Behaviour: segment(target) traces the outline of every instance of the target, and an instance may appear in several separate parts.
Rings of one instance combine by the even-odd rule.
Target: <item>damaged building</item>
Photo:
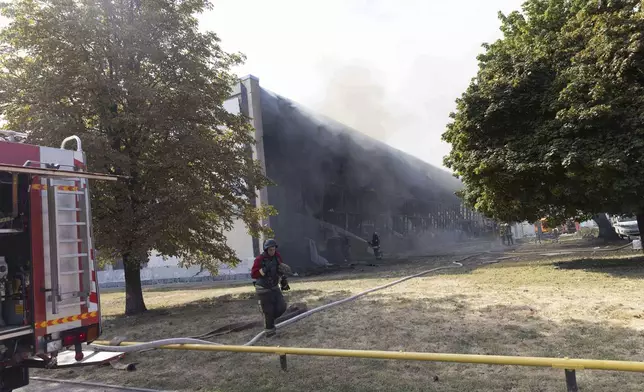
[[[284,258],[297,270],[304,270],[329,263],[336,264],[369,257],[367,241],[375,230],[379,233],[385,254],[395,254],[428,252],[444,245],[481,235],[487,223],[481,216],[465,208],[455,193],[461,186],[461,182],[449,173],[323,116],[311,112],[292,101],[261,88],[257,78],[249,76],[242,79],[233,97],[225,103],[228,110],[247,115],[255,128],[257,144],[254,153],[275,185],[259,192],[258,202],[275,206],[280,213],[266,221],[274,231]],[[259,251],[259,241],[254,242],[255,253]]]
[[[274,184],[258,192],[255,203],[273,205],[279,213],[263,222],[272,228],[284,259],[296,272],[303,273],[330,264],[349,263],[358,260],[371,260],[373,256],[367,243],[374,231],[378,231],[385,255],[416,255],[443,252],[452,244],[490,232],[492,223],[464,208],[454,193],[462,184],[451,174],[332,120],[309,111],[292,101],[261,88],[257,78],[250,76],[241,79],[232,96],[223,105],[229,112],[247,115],[255,129],[257,142],[252,152]],[[227,242],[236,252],[242,263],[234,267],[222,266],[217,277],[198,267],[182,268],[176,258],[165,258],[154,252],[140,274],[144,285],[191,281],[248,279],[253,260],[260,251],[261,241],[249,235],[243,222],[236,220],[233,230],[227,233]],[[102,288],[124,285],[124,273],[121,263],[98,272]]]

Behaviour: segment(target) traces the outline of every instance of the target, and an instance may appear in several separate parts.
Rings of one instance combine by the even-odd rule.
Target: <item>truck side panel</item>
[[[40,289],[45,287],[43,261],[43,250],[42,246],[43,236],[41,215],[42,215],[41,197],[40,192],[34,192],[32,188],[30,194],[31,218],[31,223],[29,227],[31,238],[31,254],[32,266],[31,291],[29,295],[32,299],[33,313],[34,321],[39,320],[44,320],[46,317],[46,309],[45,296]],[[0,142],[1,160],[3,163],[21,166],[25,164],[27,160],[40,162],[40,147],[26,144]],[[44,331],[39,331],[36,327],[35,332],[36,337],[44,335]],[[37,176],[33,178],[32,184],[41,182]]]
[[[36,340],[42,337],[46,334],[46,329],[39,327],[39,322],[46,320],[46,294],[42,292],[47,286],[45,282],[44,257],[43,240],[42,196],[40,189],[35,189],[34,185],[38,185],[42,182],[38,176],[32,178],[32,187],[30,191],[30,202],[31,216],[30,223],[32,254],[32,291],[34,294],[33,304],[34,308],[33,314]],[[33,160],[40,160],[39,156]]]

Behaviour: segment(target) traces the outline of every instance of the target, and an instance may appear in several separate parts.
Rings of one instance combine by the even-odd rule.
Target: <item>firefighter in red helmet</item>
[[[277,250],[277,242],[273,239],[269,239],[265,241],[263,246],[264,252],[255,259],[251,272],[251,277],[255,280],[254,284],[261,308],[264,315],[266,336],[270,337],[275,335],[276,331],[275,324],[275,320],[285,313],[287,306],[281,291],[291,290],[286,279],[286,274],[290,269],[282,260],[281,256]]]

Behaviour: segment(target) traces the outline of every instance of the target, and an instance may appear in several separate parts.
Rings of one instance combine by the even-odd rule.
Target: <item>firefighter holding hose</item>
[[[269,239],[265,241],[263,246],[264,252],[255,259],[251,272],[251,277],[255,280],[254,284],[261,308],[265,318],[265,328],[266,336],[269,337],[276,335],[275,320],[283,314],[286,310],[286,303],[281,292],[290,290],[286,277],[286,273],[291,269],[282,260],[281,256],[277,250],[277,242],[273,239]]]

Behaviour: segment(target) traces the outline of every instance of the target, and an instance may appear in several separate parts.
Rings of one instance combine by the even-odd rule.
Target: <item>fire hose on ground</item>
[[[502,252],[487,251],[468,255],[448,265],[431,269],[412,275],[397,280],[359,293],[349,297],[323,305],[299,314],[275,325],[279,329],[285,327],[318,312],[349,302],[376,291],[382,290],[411,279],[416,278],[434,272],[447,269],[460,268],[464,266],[460,262],[487,253],[506,253]],[[201,339],[182,337],[184,338],[171,338],[124,346],[120,346],[118,342],[97,341],[91,347],[96,351],[119,352],[130,353],[151,350],[162,346],[173,345],[199,344],[202,345],[221,345],[221,344]],[[615,248],[603,249],[591,249],[577,250],[575,251],[596,252],[608,252],[621,250],[631,245],[630,244]],[[265,335],[265,331],[262,331],[249,341],[242,346],[252,346]],[[542,253],[544,251],[535,251],[531,252],[512,252],[511,255],[518,255]]]
[[[349,297],[320,306],[307,311],[276,325],[277,329],[285,327],[303,319],[315,313],[355,300],[373,292],[385,289],[404,282],[408,280],[426,275],[430,273],[448,269],[463,268],[462,262],[473,257],[478,256],[486,252],[471,254],[453,262],[449,265],[434,268],[417,273],[377,287],[369,289]],[[129,353],[142,351],[170,345],[185,345],[189,344],[210,345],[221,345],[221,344],[204,340],[191,338],[170,338],[124,346],[116,345],[110,345],[110,342],[104,341],[98,341],[90,347],[96,351],[119,352]],[[262,331],[249,341],[242,346],[252,346],[265,335],[265,331]]]
[[[281,369],[287,371],[287,354],[340,357],[447,362],[478,364],[551,367],[565,370],[567,392],[578,392],[575,369],[589,369],[640,372],[644,372],[644,362],[554,358],[456,354],[438,353],[392,352],[387,351],[322,349],[294,347],[252,347],[266,332],[261,332],[244,345],[239,346],[225,345],[193,338],[164,339],[145,343],[119,341],[115,347],[111,342],[97,341],[93,348],[97,351],[128,352],[138,352],[151,349],[190,350],[196,351],[279,354]],[[297,315],[276,325],[279,328],[292,324],[314,313],[354,300],[371,293],[435,271],[463,267],[462,261],[487,253],[493,254],[498,252],[488,251],[469,255],[449,265],[428,270],[362,292],[350,297],[321,306]],[[618,248],[585,250],[589,252],[601,252],[616,251],[626,248],[629,244]],[[482,263],[491,264],[502,259]],[[201,336],[207,336],[212,333],[208,333]]]

